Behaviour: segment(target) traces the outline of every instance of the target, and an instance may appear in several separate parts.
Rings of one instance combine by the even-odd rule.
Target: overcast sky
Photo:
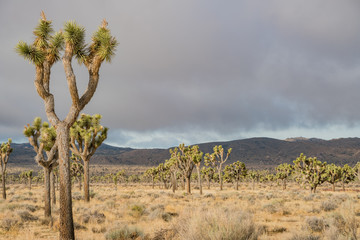
[[[46,120],[43,103],[34,86],[35,67],[15,53],[14,47],[20,40],[30,43],[34,40],[32,32],[37,23],[42,9],[53,23],[55,31],[61,29],[66,21],[73,20],[86,28],[88,41],[103,19],[107,19],[111,31],[120,43],[112,63],[102,64],[99,86],[93,98],[82,112],[92,114],[99,113],[103,115],[102,124],[110,128],[107,144],[139,148],[168,148],[183,142],[187,144],[215,141],[232,140],[253,137],[271,137],[281,139],[298,136],[323,138],[358,137],[360,133],[360,2],[356,0],[266,0],[226,0],[126,0],[101,1],[87,0],[56,1],[0,0],[0,22],[1,26],[0,47],[0,142],[10,137],[16,142],[27,142],[22,134],[23,126],[39,116]],[[60,61],[52,70],[51,89],[55,96],[56,113],[63,118],[68,112],[70,101],[62,66]],[[75,66],[78,84],[82,92],[88,81],[86,71],[83,66]]]

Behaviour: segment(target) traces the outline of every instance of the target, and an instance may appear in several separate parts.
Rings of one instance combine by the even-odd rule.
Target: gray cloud
[[[41,8],[47,13],[48,18],[53,19],[54,29],[60,29],[65,21],[73,19],[86,27],[88,40],[104,16],[108,21],[110,29],[120,42],[116,56],[111,64],[103,64],[101,71],[101,81],[94,97],[83,112],[103,114],[103,124],[110,127],[109,143],[125,146],[152,147],[177,145],[180,140],[189,143],[247,137],[263,132],[275,136],[277,132],[286,132],[290,135],[311,129],[315,135],[332,126],[343,126],[347,129],[358,128],[360,114],[358,110],[360,79],[359,47],[360,37],[360,4],[356,1],[317,0],[312,2],[279,0],[265,1],[230,1],[222,2],[210,0],[158,1],[74,1],[49,2],[42,0],[35,3],[4,1],[0,3],[0,21],[5,36],[0,38],[0,82],[0,105],[2,112],[0,119],[0,140],[10,135],[21,140],[21,131],[14,131],[38,116],[45,118],[42,102],[33,87],[34,67],[16,55],[13,48],[19,40],[32,41],[31,31],[37,23]],[[59,115],[65,116],[70,105],[64,74],[60,62],[52,72],[52,86],[56,99],[56,108]],[[85,90],[87,78],[86,71],[81,67],[75,67],[80,88]],[[335,128],[334,132],[333,137],[343,136],[344,128]]]

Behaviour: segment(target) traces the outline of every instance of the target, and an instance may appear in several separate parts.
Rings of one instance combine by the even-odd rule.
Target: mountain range
[[[348,163],[351,167],[358,162],[360,158],[360,138],[346,138],[327,140],[313,138],[309,139],[303,138],[290,138],[285,140],[281,140],[269,138],[250,138],[246,139],[223,142],[215,142],[198,144],[200,150],[206,153],[211,153],[214,145],[222,145],[225,150],[232,148],[232,152],[227,163],[231,163],[239,160],[249,166],[270,167],[278,165],[282,163],[291,163],[302,153],[309,157],[316,157],[320,160],[341,165]],[[133,165],[154,166],[163,162],[170,157],[169,149],[139,149],[115,147],[109,145],[103,144],[97,151],[91,160],[91,164],[106,165]],[[18,166],[25,165],[36,165],[34,158],[35,154],[31,146],[27,143],[19,144],[13,143],[12,146],[14,150],[9,159],[9,164]]]

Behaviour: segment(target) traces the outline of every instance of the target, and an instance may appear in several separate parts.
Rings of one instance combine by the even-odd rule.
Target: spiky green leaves
[[[91,116],[86,114],[82,114],[80,118],[76,121],[70,129],[70,133],[71,141],[74,148],[76,141],[80,152],[86,149],[90,152],[86,152],[80,153],[85,156],[90,155],[98,148],[107,137],[108,128],[104,127],[100,125],[101,115],[97,114]]]
[[[14,150],[11,147],[12,140],[10,137],[7,142],[2,143],[0,147],[1,153],[1,155],[7,156]]]
[[[44,49],[48,47],[49,42],[48,42],[51,36],[50,34],[53,33],[53,29],[51,23],[51,21],[46,21],[48,20],[40,19],[38,25],[33,32],[36,37],[34,42],[34,46],[41,49]]]
[[[20,41],[16,46],[16,48],[15,49],[18,54],[23,57],[31,63],[32,63],[35,65],[41,65],[45,59],[45,52],[33,45],[29,45],[26,43],[22,41]]]
[[[75,22],[74,21],[70,21],[64,24],[64,38],[66,42],[66,43],[70,44],[73,49],[73,53],[76,54],[83,51],[85,47],[85,28],[79,25]]]
[[[93,34],[92,39],[92,43],[90,47],[89,48],[89,52],[99,57],[102,61],[105,60],[109,62],[110,62],[112,58],[115,54],[116,48],[118,44],[117,40],[112,36],[111,35],[110,30],[105,27],[106,26],[102,26]]]

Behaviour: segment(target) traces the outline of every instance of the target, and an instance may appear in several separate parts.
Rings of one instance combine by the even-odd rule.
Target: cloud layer
[[[204,141],[225,140],[254,136],[263,133],[272,136],[314,133],[314,137],[340,137],[357,131],[359,123],[360,55],[360,3],[353,1],[319,0],[305,2],[300,0],[240,1],[191,0],[173,1],[160,0],[156,1],[73,1],[50,2],[43,0],[34,4],[27,1],[9,1],[0,3],[0,20],[4,35],[0,40],[0,110],[0,139],[11,137],[21,140],[22,126],[37,116],[45,118],[43,104],[33,85],[34,67],[15,54],[14,47],[19,40],[32,41],[32,31],[39,18],[40,10],[44,10],[56,29],[60,29],[65,21],[73,19],[87,28],[88,40],[103,18],[107,19],[110,29],[120,42],[114,62],[102,66],[100,84],[94,97],[83,112],[103,114],[103,124],[110,127],[109,143],[125,146],[140,147],[170,147],[183,141],[188,144]],[[52,86],[56,99],[56,110],[60,116],[66,116],[70,103],[62,67],[60,63],[52,70]],[[86,88],[87,75],[82,67],[75,67],[80,89]],[[335,129],[332,134],[321,135],[325,129]]]

